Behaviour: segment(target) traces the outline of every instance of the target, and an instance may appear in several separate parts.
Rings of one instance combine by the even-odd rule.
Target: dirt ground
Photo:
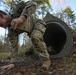
[[[26,60],[22,62],[16,64],[19,64],[14,68],[10,70],[6,71],[7,70],[3,71],[0,71],[0,75],[76,75],[76,50],[75,52],[76,48],[76,44],[74,43],[74,51],[71,57],[66,57],[58,59],[51,59],[52,63],[48,71],[44,70],[41,70],[40,67],[41,67],[41,63],[39,59],[36,59],[31,56],[28,56]],[[76,41],[76,36],[74,39],[74,42]]]
[[[10,70],[0,71],[0,75],[76,75],[76,57],[72,56],[73,57],[68,57],[57,59],[50,59],[52,60],[52,64],[49,69],[48,71],[40,69],[41,65],[41,63],[39,59],[36,59],[27,57],[27,60],[22,62],[17,63],[18,65],[14,68]]]

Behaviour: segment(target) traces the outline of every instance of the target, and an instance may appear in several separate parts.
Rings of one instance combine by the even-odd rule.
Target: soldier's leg
[[[18,33],[12,29],[9,29],[8,38],[9,36],[10,46],[10,54],[11,62],[13,62],[17,61],[18,53]]]
[[[33,31],[31,37],[32,35],[32,41],[34,45],[35,49],[37,49],[38,52],[43,62],[43,63],[42,67],[48,69],[49,69],[49,68],[51,64],[50,58],[48,53],[46,45],[43,40],[43,33],[42,32],[38,30],[35,30]]]

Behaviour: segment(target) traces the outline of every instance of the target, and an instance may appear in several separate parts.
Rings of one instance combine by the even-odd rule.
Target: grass
[[[9,53],[7,52],[3,52],[1,53],[0,54],[0,61],[4,60],[9,57]]]
[[[68,58],[66,62],[65,60],[65,64],[68,69],[70,73],[70,75],[75,75],[73,73],[75,69],[76,65],[76,58],[72,57],[69,58],[69,60]]]
[[[10,56],[10,52],[1,52],[0,55],[0,61],[2,61],[7,60]],[[21,58],[21,60],[25,59],[25,50],[19,50],[18,54],[20,55],[18,56],[20,60]]]

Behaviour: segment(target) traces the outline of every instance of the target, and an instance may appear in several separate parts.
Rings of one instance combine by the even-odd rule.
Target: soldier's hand
[[[22,20],[19,18],[15,18],[17,19],[13,19],[11,22],[11,26],[12,26],[14,30],[16,29],[18,25],[22,23]]]
[[[0,70],[9,70],[13,68],[14,68],[15,65],[14,64],[10,64],[8,65],[7,65],[0,67]]]
[[[26,19],[24,16],[20,16],[20,17],[12,20],[11,23],[12,26],[14,30],[16,29],[19,24],[23,23]]]

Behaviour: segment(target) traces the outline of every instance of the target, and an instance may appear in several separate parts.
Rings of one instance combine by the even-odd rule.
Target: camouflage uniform
[[[10,44],[11,58],[12,61],[17,61],[17,58],[16,60],[18,53],[18,35],[23,32],[25,32],[30,33],[32,42],[33,42],[34,48],[37,49],[37,50],[43,61],[50,60],[49,57],[49,55],[47,51],[46,45],[43,40],[43,35],[45,31],[45,22],[41,20],[39,20],[35,17],[34,13],[36,9],[37,4],[34,2],[28,2],[23,10],[21,15],[27,16],[27,20],[21,24],[15,29],[17,30],[13,30],[10,26],[9,29],[9,36]]]

